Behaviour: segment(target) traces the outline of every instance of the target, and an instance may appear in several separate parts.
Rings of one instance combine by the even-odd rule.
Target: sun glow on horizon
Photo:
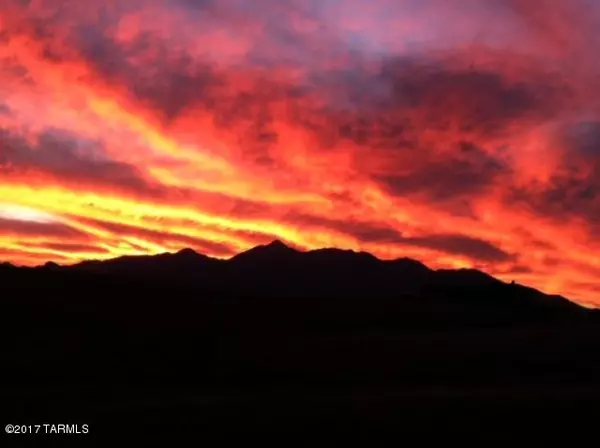
[[[4,203],[0,203],[0,219],[48,224],[49,223],[56,223],[60,220],[53,215],[44,211],[37,210],[33,208],[14,204]]]

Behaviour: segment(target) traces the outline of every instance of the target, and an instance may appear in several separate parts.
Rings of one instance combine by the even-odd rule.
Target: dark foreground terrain
[[[189,438],[209,446],[246,445],[256,440],[276,441],[282,447],[305,441],[311,446],[347,446],[349,440],[373,447],[384,441],[418,447],[426,441],[476,439],[485,446],[501,441],[538,443],[561,435],[572,447],[586,435],[597,436],[600,400],[600,320],[595,311],[585,310],[558,296],[548,296],[523,286],[505,284],[476,271],[432,271],[412,259],[383,262],[369,255],[332,250],[299,253],[278,242],[251,250],[228,261],[214,260],[187,250],[177,254],[86,263],[73,267],[46,266],[29,270],[0,264],[1,322],[3,347],[0,404],[3,424],[70,423],[89,424],[89,435],[6,435],[9,445],[23,441],[63,443],[67,438],[77,446],[128,439],[131,446],[181,446]]]

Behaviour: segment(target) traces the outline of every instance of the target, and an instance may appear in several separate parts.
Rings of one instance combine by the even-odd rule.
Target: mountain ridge
[[[508,284],[482,271],[474,269],[431,269],[420,261],[404,257],[388,260],[383,260],[370,253],[334,248],[324,248],[309,250],[300,250],[289,246],[278,239],[268,244],[260,245],[239,253],[226,260],[211,257],[187,248],[178,251],[152,255],[124,256],[106,260],[88,260],[72,265],[61,265],[51,262],[33,269],[39,271],[72,273],[103,274],[115,277],[130,277],[138,280],[172,282],[185,286],[210,288],[233,294],[308,297],[321,295],[360,296],[380,295],[385,296],[412,295],[420,296],[439,295],[455,297],[479,295],[478,300],[496,300],[520,305],[526,302],[568,309],[581,306],[566,298],[556,295],[549,295],[530,287],[518,284]],[[491,299],[492,295],[505,297]]]

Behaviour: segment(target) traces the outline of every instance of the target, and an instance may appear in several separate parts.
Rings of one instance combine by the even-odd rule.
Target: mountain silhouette
[[[579,310],[579,306],[563,297],[544,294],[532,288],[505,283],[483,272],[473,269],[450,269],[432,270],[419,261],[407,258],[381,260],[369,253],[331,248],[302,251],[293,248],[278,240],[257,246],[234,256],[228,260],[215,259],[190,249],[156,255],[128,256],[102,261],[85,261],[76,265],[59,267],[55,264],[47,264],[40,269],[46,270],[109,275],[113,277],[130,277],[148,282],[176,282],[180,286],[216,291],[224,295],[274,297],[280,296],[312,298],[338,296],[348,298],[374,296],[383,297],[422,296],[430,298],[444,297],[449,301],[470,301],[473,306],[504,307],[512,309],[538,308],[542,311],[555,310]]]
[[[476,269],[434,270],[413,259],[381,260],[368,253],[330,248],[302,251],[277,241],[245,251],[225,261],[185,249],[175,253],[124,257],[65,266],[49,263],[32,269],[0,264],[0,335],[6,343],[3,351],[4,381],[0,393],[7,422],[84,421],[111,440],[132,434],[137,446],[160,440],[213,435],[220,441],[234,439],[245,444],[250,436],[321,440],[324,430],[338,437],[366,435],[371,447],[373,437],[388,433],[398,441],[408,436],[476,435],[486,440],[491,435],[535,432],[536,438],[560,428],[571,436],[594,424],[600,416],[594,405],[600,398],[600,316],[560,296],[549,295],[522,285],[506,283]]]
[[[270,243],[265,245],[260,245],[232,257],[232,261],[237,262],[260,262],[275,263],[290,260],[293,256],[298,256],[300,252],[288,246],[280,240],[275,240]]]
[[[124,256],[113,259],[98,261],[85,261],[75,265],[62,267],[62,271],[74,271],[121,276],[131,276],[148,279],[173,279],[177,278],[190,279],[203,274],[203,271],[214,265],[219,264],[219,260],[200,254],[191,249],[184,249],[176,253],[166,253],[155,255],[133,256]]]

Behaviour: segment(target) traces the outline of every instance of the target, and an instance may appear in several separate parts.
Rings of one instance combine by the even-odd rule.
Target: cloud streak
[[[80,2],[69,0],[7,0],[0,9],[0,203],[22,206],[56,217],[56,223],[33,223],[29,214],[0,222],[3,259],[32,265],[51,260],[65,262],[180,249],[186,245],[221,258],[278,236],[303,248],[334,246],[370,251],[381,257],[414,256],[435,267],[478,267],[507,280],[513,279],[582,301],[600,303],[594,281],[599,213],[600,100],[595,94],[600,86],[600,59],[596,53],[600,7],[587,0],[484,0],[401,0],[307,0],[250,2],[245,0],[149,0]]]

